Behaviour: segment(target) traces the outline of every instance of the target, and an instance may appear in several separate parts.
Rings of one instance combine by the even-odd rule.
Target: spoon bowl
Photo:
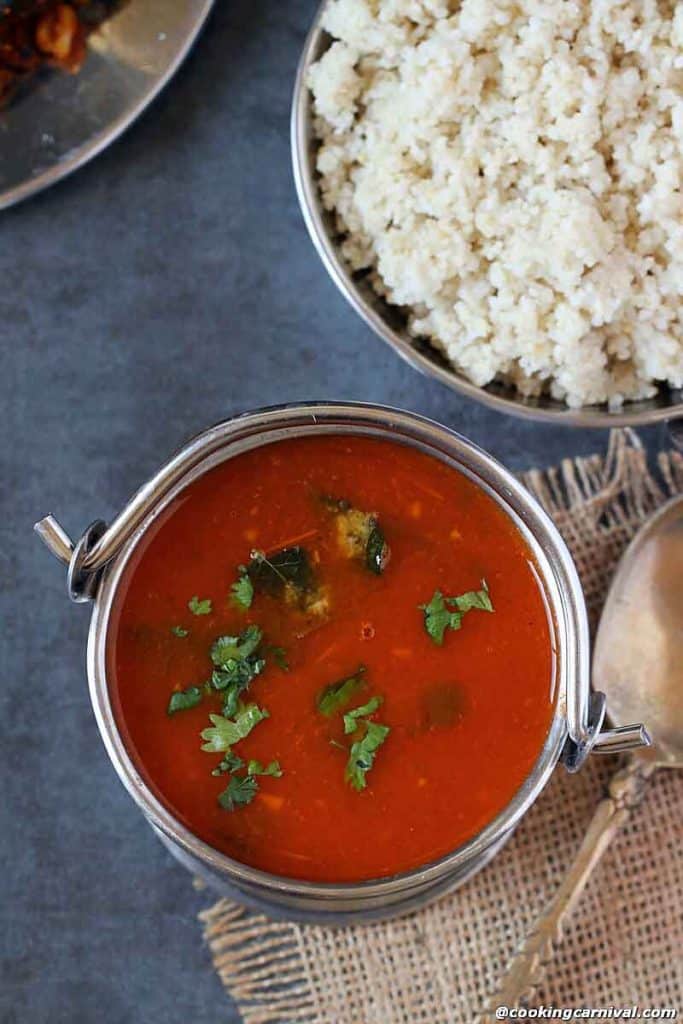
[[[617,727],[635,720],[645,722],[653,742],[651,747],[642,749],[637,756],[664,766],[683,766],[683,495],[672,499],[644,524],[626,551],[611,585],[596,638],[593,662],[593,685],[606,694],[611,722]]]

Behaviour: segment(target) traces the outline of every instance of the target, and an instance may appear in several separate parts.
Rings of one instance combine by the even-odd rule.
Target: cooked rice
[[[549,393],[573,406],[605,401],[618,408],[624,400],[652,397],[658,382],[683,387],[683,331],[679,309],[683,278],[683,205],[680,192],[683,132],[683,3],[670,0],[350,0],[330,0],[322,24],[335,41],[309,72],[320,145],[317,162],[324,205],[336,213],[345,257],[353,269],[372,268],[372,284],[390,303],[405,307],[411,334],[429,339],[456,368],[481,387],[495,379],[512,381],[523,394]]]

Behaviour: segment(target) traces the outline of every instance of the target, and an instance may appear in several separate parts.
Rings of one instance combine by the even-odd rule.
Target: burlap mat
[[[476,1020],[508,959],[557,884],[577,848],[615,761],[595,757],[574,777],[560,768],[503,851],[464,887],[430,907],[405,918],[381,924],[334,929],[273,922],[223,900],[200,915],[217,971],[248,1024],[448,1024]],[[645,801],[610,848],[590,882],[569,931],[535,1003],[560,1006],[667,1005],[683,1009],[683,776],[673,771],[659,771],[651,781]],[[555,519],[577,562],[594,623],[618,557],[642,520],[671,494],[683,490],[683,457],[675,453],[660,455],[655,472],[649,472],[644,451],[632,431],[614,431],[607,456],[568,461],[546,472],[532,471],[524,476],[525,483]]]

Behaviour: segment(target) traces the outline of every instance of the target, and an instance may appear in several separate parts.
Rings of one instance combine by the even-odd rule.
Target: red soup
[[[514,525],[495,502],[455,469],[411,447],[355,436],[325,436],[274,442],[224,462],[190,485],[152,525],[127,566],[117,594],[108,637],[114,711],[128,749],[151,789],[196,836],[241,862],[280,875],[317,881],[351,882],[391,875],[437,860],[475,835],[506,806],[532,769],[547,736],[553,712],[552,632],[530,551]]]

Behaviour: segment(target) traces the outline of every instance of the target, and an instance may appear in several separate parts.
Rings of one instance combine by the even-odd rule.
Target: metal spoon
[[[538,987],[591,874],[612,839],[644,796],[645,782],[657,767],[683,767],[683,494],[669,501],[641,528],[626,551],[613,580],[597,634],[593,660],[593,685],[606,694],[609,716],[615,726],[634,721],[645,722],[654,744],[631,755],[625,767],[613,776],[605,799],[599,804],[581,846],[562,883],[518,951],[514,955],[483,1018],[493,1022],[497,1006],[515,1007],[523,997],[530,997]]]

